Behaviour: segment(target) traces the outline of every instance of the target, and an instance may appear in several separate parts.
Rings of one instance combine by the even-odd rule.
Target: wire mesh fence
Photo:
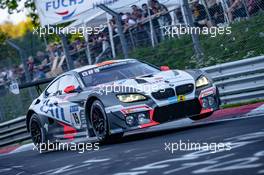
[[[190,26],[186,19],[186,15],[180,6],[170,11],[170,15],[174,16],[171,22],[164,25],[164,19],[157,17],[158,25],[154,30],[155,34],[155,39],[156,45],[154,49],[150,47],[151,45],[151,38],[149,28],[151,27],[145,27],[150,24],[137,25],[130,30],[126,35],[131,57],[142,58],[145,60],[154,62],[156,64],[158,59],[160,64],[165,63],[169,64],[176,68],[190,68],[213,65],[219,63],[262,55],[264,54],[263,41],[264,40],[263,33],[264,26],[263,1],[242,1],[244,0],[230,1],[205,0],[201,1],[195,0],[189,2],[194,23],[194,26]],[[197,64],[197,60],[195,57],[195,51],[193,48],[194,44],[191,38],[191,33],[198,33],[202,51],[203,53],[203,61],[201,64]]]

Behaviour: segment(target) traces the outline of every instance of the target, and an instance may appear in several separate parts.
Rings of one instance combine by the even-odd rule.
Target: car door
[[[61,116],[60,116],[58,111],[56,111],[57,107],[56,108],[57,102],[56,96],[58,91],[59,79],[58,79],[51,83],[45,91],[43,97],[43,99],[41,103],[40,110],[40,114],[48,118],[52,118],[56,120],[61,120]]]
[[[69,87],[69,86],[73,86],[76,88],[80,87],[80,83],[79,82],[74,75],[70,74],[63,76],[60,79],[58,87],[58,94],[57,98],[59,99],[58,102],[58,107],[62,108],[64,112],[64,118],[66,122],[72,126],[74,126],[74,128],[79,129],[81,128],[82,124],[80,116],[80,111],[81,111],[80,107],[77,102],[76,104],[74,101],[78,98],[76,97],[80,94],[76,92],[66,94],[65,89]]]

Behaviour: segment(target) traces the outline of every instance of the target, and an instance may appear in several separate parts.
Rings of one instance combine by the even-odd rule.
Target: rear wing
[[[41,94],[43,90],[41,89],[41,85],[43,85],[51,82],[56,78],[47,78],[49,79],[45,79],[32,82],[21,84],[19,85],[19,89],[23,89],[33,87],[35,87],[37,92],[38,92],[39,96]]]

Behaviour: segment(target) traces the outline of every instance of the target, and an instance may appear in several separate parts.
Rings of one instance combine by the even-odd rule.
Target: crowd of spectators
[[[241,17],[247,17],[248,15],[251,16],[258,12],[260,10],[264,10],[264,4],[263,0],[230,0],[230,7],[228,11],[228,14],[231,21],[236,18]]]
[[[131,11],[129,12],[122,12],[118,14],[121,16],[123,27],[124,25],[124,32],[126,33],[130,27],[143,27],[142,25],[148,22],[147,18],[148,19],[151,14],[151,16],[155,16],[158,18],[153,19],[153,27],[155,28],[159,28],[159,26],[170,25],[171,25],[172,21],[171,15],[168,12],[168,8],[157,0],[150,0],[149,2],[149,6],[145,3],[140,6],[142,7],[140,7],[136,5],[131,5]],[[114,32],[117,33],[117,30],[116,19],[113,17],[110,23],[112,27]]]
[[[203,1],[199,0],[189,0],[189,4],[191,9],[194,20],[195,26],[202,27],[207,26],[205,27],[217,26],[215,25],[226,23],[225,14],[228,18],[229,22],[231,22],[238,18],[243,18],[251,16],[255,14],[260,10],[264,10],[264,4],[263,0],[208,0]],[[142,27],[142,22],[145,23],[145,19],[148,19],[149,15],[156,17],[157,18],[153,18],[153,27],[157,28],[161,26],[167,26],[172,24],[172,18],[166,6],[157,0],[149,0],[149,4],[142,4],[140,8],[136,5],[131,5],[131,12],[121,12],[120,14],[124,28],[124,32],[127,32],[128,29],[132,27]],[[184,23],[183,15],[180,7],[173,11],[174,12],[179,23]],[[114,17],[111,21],[111,26],[116,33],[117,31],[116,21]],[[224,2],[226,4],[221,4]]]
[[[256,14],[259,10],[264,10],[264,0],[205,0],[204,1],[198,0],[189,0],[190,7],[194,21],[194,25],[197,27],[208,27],[224,25],[239,19],[249,17]],[[124,27],[124,34],[131,30],[137,29],[135,33],[140,32],[140,30],[150,31],[149,16],[152,16],[152,21],[156,34],[156,36],[163,35],[160,29],[163,26],[168,26],[172,24],[172,14],[174,13],[176,18],[174,18],[177,22],[175,23],[184,24],[184,17],[181,7],[176,8],[169,13],[168,8],[157,0],[149,0],[148,4],[142,4],[141,6],[133,5],[131,6],[131,10],[128,12],[123,12],[119,13]],[[114,32],[117,33],[116,19],[113,17],[110,23]]]
[[[219,24],[222,24],[227,22],[233,22],[234,20],[249,17],[256,14],[259,10],[264,10],[264,4],[263,0],[226,0],[222,1],[218,0],[204,0],[205,4],[198,0],[189,0],[189,3],[191,7],[194,19],[195,26],[202,27],[206,26],[207,27],[215,26]],[[225,19],[225,13],[227,17],[227,19]]]
[[[61,51],[61,46],[56,44],[53,44],[49,45],[46,51],[47,52],[38,51],[35,56],[29,56],[26,61],[30,80],[34,81],[51,77],[52,75],[51,70],[52,72],[52,66],[54,66],[54,63],[56,59],[60,59],[63,53],[62,49]],[[22,63],[20,65],[9,68],[0,69],[0,85],[4,85],[14,80],[16,80],[20,83],[26,82],[26,77],[25,68]]]
[[[39,51],[34,55],[29,56],[26,61],[30,80],[35,81],[48,78],[54,77],[62,73],[67,70],[67,67],[62,44],[53,43],[48,45],[46,51]],[[85,53],[86,44],[84,40],[78,39],[73,42],[68,43],[69,48],[69,52],[73,60],[74,66],[75,68],[80,67],[87,64],[87,61]],[[0,86],[4,85],[13,80],[18,80],[20,84],[26,81],[25,69],[22,63],[21,65],[10,68],[6,68],[0,69]],[[110,46],[107,36],[105,32],[104,32],[99,35],[92,35],[89,41],[90,46],[93,51],[98,50],[97,52],[99,53],[109,48]],[[84,56],[80,56],[80,52],[84,52]]]

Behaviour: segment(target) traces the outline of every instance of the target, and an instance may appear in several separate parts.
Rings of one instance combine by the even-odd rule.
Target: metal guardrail
[[[236,103],[253,100],[264,99],[264,56],[261,56],[253,58],[232,62],[226,63],[202,69],[209,74],[213,79],[216,85],[219,89],[221,98],[223,104],[229,104]]]
[[[26,117],[24,116],[13,120],[6,122],[0,124],[0,147],[17,143],[24,141],[30,140],[30,137],[28,133],[27,134],[26,121]]]
[[[264,99],[264,56],[260,56],[253,58],[247,59],[234,62],[226,63],[210,67],[203,68],[203,70],[209,74],[213,79],[215,83],[219,89],[221,97],[223,104],[227,104],[241,102],[249,100],[258,99]],[[26,125],[25,116],[0,124],[0,147],[24,141],[31,139],[27,132]]]

